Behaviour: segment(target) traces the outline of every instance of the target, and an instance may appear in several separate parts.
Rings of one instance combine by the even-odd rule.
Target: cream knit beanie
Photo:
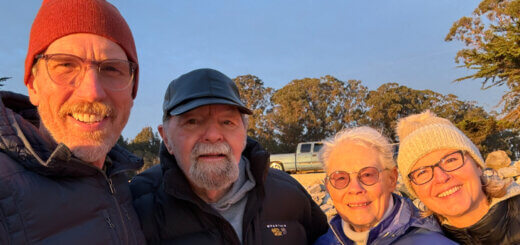
[[[463,150],[470,154],[470,155],[483,169],[485,166],[483,159],[478,149],[467,136],[452,124],[449,120],[438,117],[433,113],[428,110],[422,113],[413,115],[400,119],[397,125],[396,131],[400,141],[399,150],[397,160],[398,168],[403,180],[411,195],[416,198],[416,194],[412,188],[408,175],[415,164],[421,157],[433,151],[443,149],[454,149]]]

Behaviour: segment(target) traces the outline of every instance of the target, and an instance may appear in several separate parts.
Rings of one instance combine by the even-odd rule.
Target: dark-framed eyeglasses
[[[78,76],[83,75],[89,66],[93,66],[98,73],[99,79],[103,87],[115,91],[123,90],[132,84],[136,70],[138,66],[137,64],[131,61],[118,59],[108,59],[100,61],[89,60],[70,54],[41,54],[34,57],[45,61],[45,66],[50,79],[56,84],[62,86],[78,87],[81,83],[83,79],[78,79]]]
[[[409,173],[408,177],[414,184],[418,185],[422,185],[427,183],[433,179],[434,173],[434,168],[439,167],[442,171],[447,172],[451,172],[459,169],[463,166],[465,162],[464,155],[464,151],[460,150],[452,153],[448,154],[443,157],[436,163],[432,165],[426,166],[421,167]]]
[[[354,174],[357,173],[357,178],[359,182],[366,186],[371,186],[375,184],[379,181],[379,173],[385,170],[389,170],[387,168],[380,170],[375,167],[366,167],[356,172],[337,171],[333,172],[325,178],[325,181],[328,181],[334,188],[339,189],[344,189],[349,185],[350,181],[350,174]]]

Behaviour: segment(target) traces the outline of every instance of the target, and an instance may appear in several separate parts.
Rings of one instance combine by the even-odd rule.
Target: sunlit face
[[[208,190],[220,190],[229,187],[238,177],[238,164],[246,143],[246,129],[240,113],[236,107],[228,105],[213,104],[199,107],[177,116],[172,117],[166,121],[164,126],[159,126],[159,131],[164,142],[170,154],[174,155],[177,163],[192,184],[200,188]]]
[[[473,159],[468,154],[464,154],[464,165],[459,169],[449,172],[445,172],[436,166],[434,169],[434,175],[432,180],[422,185],[411,184],[419,199],[433,212],[451,220],[463,218],[477,208],[482,201],[486,199],[485,195],[482,189],[480,178],[482,173]],[[412,171],[422,167],[432,165],[436,163],[445,156],[457,151],[457,149],[444,149],[431,152],[418,160],[412,168]]]
[[[379,174],[379,181],[373,185],[367,186],[359,182],[357,176],[357,172],[363,168],[371,166],[381,170],[385,169],[379,158],[379,152],[372,147],[369,147],[349,141],[342,141],[331,152],[328,160],[327,169],[327,176],[336,171],[345,171],[350,173],[350,183],[343,189],[336,189],[327,181],[327,189],[331,197],[335,207],[342,219],[351,224],[354,229],[358,231],[363,231],[371,227],[381,220],[387,208],[392,192],[395,188],[397,180],[397,169],[382,171]]]
[[[56,142],[63,143],[70,148],[75,156],[85,161],[101,167],[106,155],[117,140],[127,122],[133,102],[132,95],[132,86],[120,91],[105,90],[100,84],[96,69],[92,68],[87,69],[83,76],[75,79],[83,79],[78,87],[59,86],[50,80],[43,60],[38,60],[34,72],[27,85],[31,103],[37,107],[42,121],[45,133],[49,133]],[[109,40],[97,35],[81,33],[69,35],[56,40],[46,49],[45,54],[71,54],[85,59],[99,61],[107,59],[120,59],[127,60],[126,54],[120,46]]]

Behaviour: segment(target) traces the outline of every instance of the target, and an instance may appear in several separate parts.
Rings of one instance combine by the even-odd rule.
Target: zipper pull
[[[113,229],[115,227],[110,218],[109,217],[105,217],[105,220],[109,226],[109,227]]]
[[[115,189],[113,185],[112,180],[109,178],[107,178],[107,180],[111,194],[115,194]]]

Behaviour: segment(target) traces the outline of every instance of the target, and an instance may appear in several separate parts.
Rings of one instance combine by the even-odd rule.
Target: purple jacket
[[[408,199],[395,194],[393,194],[394,202],[394,206],[390,216],[389,216],[370,231],[367,244],[371,245],[396,244],[419,244],[423,245],[436,244],[457,244],[442,235],[441,230],[437,222],[431,216],[426,218],[421,218],[418,211]],[[330,245],[335,244],[350,245],[355,243],[345,236],[342,227],[341,217],[337,215],[330,220],[330,227],[327,233],[320,237],[315,243],[315,245]]]

